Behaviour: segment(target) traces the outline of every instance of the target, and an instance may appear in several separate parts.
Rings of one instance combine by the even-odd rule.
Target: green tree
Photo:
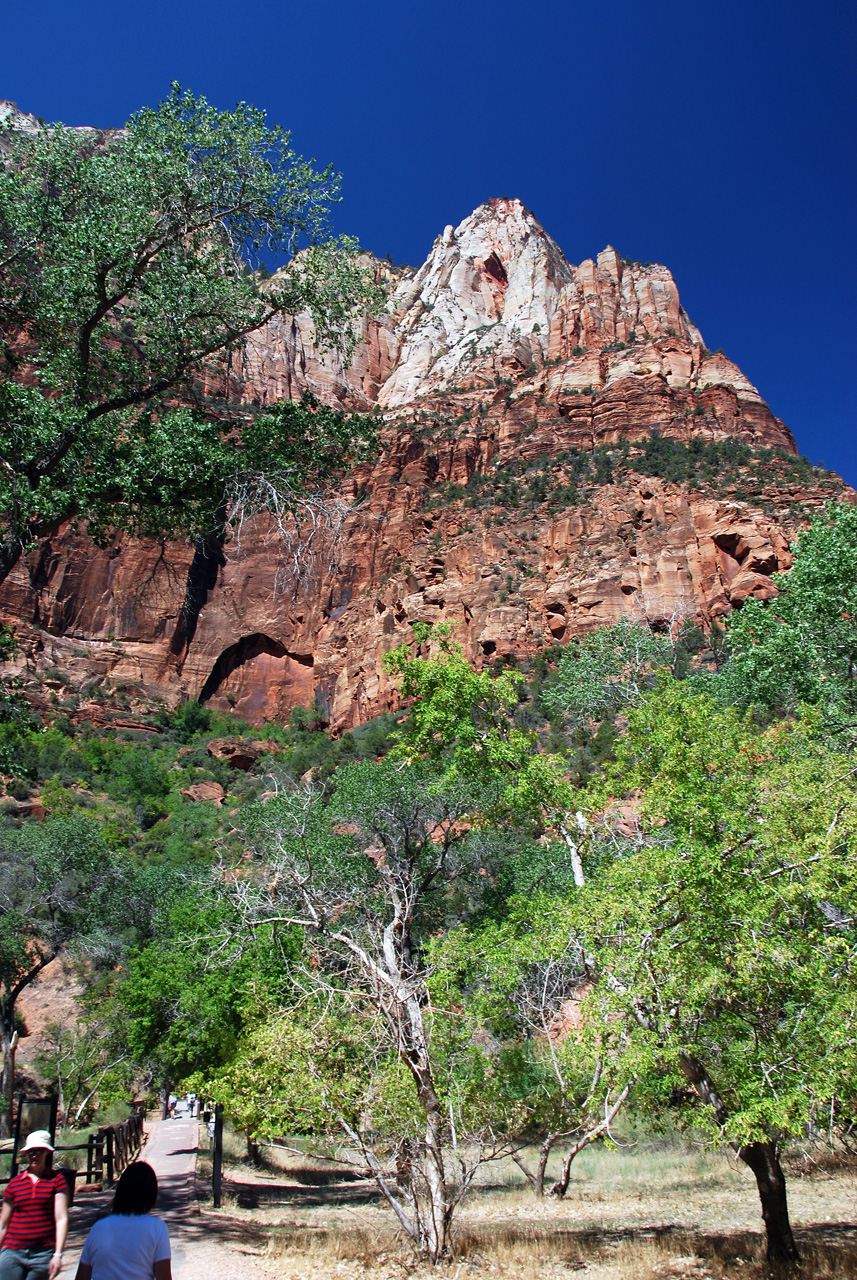
[[[256,875],[232,877],[228,891],[252,930],[278,923],[302,928],[313,962],[305,971],[323,999],[355,1011],[370,1068],[343,1076],[344,1095],[340,1098],[322,1069],[306,1061],[305,1070],[327,1080],[326,1105],[389,1203],[416,1249],[434,1263],[448,1254],[453,1216],[488,1148],[493,1148],[501,1110],[488,1103],[495,1077],[468,1037],[462,1043],[451,1020],[438,1019],[430,997],[427,958],[428,937],[470,894],[480,862],[470,827],[471,790],[420,761],[406,765],[389,759],[352,763],[337,772],[333,797],[328,803],[319,789],[284,789],[256,809],[248,828],[256,855]],[[385,1102],[385,1138],[396,1168],[387,1174],[371,1142],[364,1139],[354,1123],[354,1088]],[[241,1069],[257,1061],[265,1036],[251,1038]],[[291,1040],[301,1035],[290,1022]],[[283,1097],[293,1097],[286,1082]]]
[[[131,1072],[127,1053],[116,1035],[116,1031],[104,1017],[90,1011],[71,1026],[60,1023],[46,1024],[34,1062],[41,1078],[57,1094],[59,1121],[62,1127],[71,1128],[88,1121],[106,1089],[123,1088],[126,1099],[131,1086]]]
[[[231,1060],[244,1027],[247,1012],[269,986],[281,991],[288,961],[295,958],[300,945],[288,930],[260,930],[255,941],[227,966],[217,963],[217,954],[234,932],[235,922],[225,902],[211,902],[209,881],[189,876],[189,883],[178,891],[168,889],[159,905],[150,936],[129,951],[125,977],[115,999],[125,1018],[125,1039],[130,1059],[159,1078],[178,1083],[197,1073],[211,1073]]]
[[[495,824],[524,822],[542,824],[562,842],[576,884],[584,882],[581,846],[587,834],[586,822],[577,804],[576,790],[569,777],[567,763],[561,756],[541,752],[535,730],[520,727],[514,718],[524,680],[523,674],[514,670],[477,672],[466,660],[459,646],[450,641],[444,628],[433,629],[416,624],[415,631],[420,642],[435,648],[428,656],[413,656],[407,646],[401,646],[384,657],[386,668],[399,677],[402,695],[413,702],[393,754],[398,759],[427,761],[451,783],[468,788],[472,809],[481,822]]]
[[[199,1078],[202,1092],[223,1104],[227,1114],[253,1145],[262,1137],[286,1145],[289,1135],[320,1138],[332,1136],[334,1152],[339,1156],[344,1124],[354,1132],[365,1119],[371,1096],[377,1101],[377,1065],[371,1052],[371,1038],[341,1004],[317,1000],[303,991],[303,1000],[288,1008],[275,1011],[260,1009],[255,1019],[250,1019],[235,1053],[221,1070],[210,1070]]]
[[[432,941],[432,999],[435,1007],[461,1009],[473,1041],[497,1040],[505,1046],[503,1066],[508,1095],[515,1098],[517,1109],[506,1108],[503,1126],[515,1136],[511,1154],[539,1198],[547,1192],[562,1199],[568,1191],[572,1162],[583,1149],[610,1131],[610,1127],[631,1092],[634,1083],[625,1070],[625,1055],[606,1042],[600,1023],[588,1024],[579,1017],[588,980],[585,959],[573,937],[562,955],[546,951],[544,938],[532,929],[529,918],[523,928],[518,904],[512,904],[510,916],[497,926],[493,921],[478,927],[461,926]],[[546,1186],[547,1163],[554,1149],[565,1144],[560,1176],[551,1186]],[[523,1149],[534,1144],[538,1152],[534,1163],[524,1160]]]
[[[0,1039],[3,1055],[0,1095],[7,1105],[13,1089],[12,1069],[16,1003],[22,992],[36,981],[48,964],[67,951],[91,944],[100,950],[104,934],[111,934],[110,917],[121,868],[108,854],[95,821],[79,812],[26,824],[19,832],[9,831],[0,834]]]
[[[796,541],[792,569],[773,576],[779,594],[767,602],[749,598],[727,628],[730,659],[711,687],[718,697],[742,707],[755,707],[768,716],[794,712],[801,703],[820,707],[830,730],[856,727],[857,721],[857,506],[831,504]]]
[[[541,701],[550,716],[590,719],[600,719],[612,713],[623,712],[639,702],[644,693],[654,688],[657,670],[673,667],[677,649],[669,634],[655,633],[647,624],[632,622],[623,617],[618,624],[573,640],[561,653],[556,674],[542,692]]]
[[[610,791],[641,792],[638,829],[568,905],[548,904],[536,927],[560,955],[573,937],[580,949],[591,988],[584,1004],[608,1041],[620,1034],[629,1038],[634,1075],[661,1085],[661,1100],[680,1080],[689,1092],[695,1119],[707,1125],[714,1142],[729,1142],[756,1176],[771,1258],[796,1259],[779,1151],[791,1137],[818,1134],[825,1116],[851,1110],[855,1061],[852,1027],[857,1006],[853,904],[857,884],[851,848],[857,822],[853,761],[827,747],[809,724],[783,723],[761,734],[731,710],[722,711],[680,682],[668,681],[631,713],[613,773],[592,803],[610,809]]]
[[[234,427],[249,416],[218,400],[205,413],[192,406],[224,381],[227,354],[278,313],[311,312],[319,344],[348,345],[351,321],[373,295],[352,243],[325,240],[329,205],[337,198],[338,178],[328,169],[319,172],[292,152],[287,133],[266,127],[264,113],[244,104],[223,112],[176,86],[164,103],[136,113],[123,130],[102,134],[46,125],[33,133],[9,131],[4,139],[7,156],[0,166],[0,457],[1,582],[39,530],[62,518],[84,515],[97,536],[117,527],[151,535],[204,535],[222,526],[232,501],[243,511],[278,494],[280,508],[328,478],[333,467],[358,454],[373,441],[374,423],[306,406],[278,406],[251,426],[243,442]],[[290,265],[262,285],[249,269],[266,252],[293,254]]]

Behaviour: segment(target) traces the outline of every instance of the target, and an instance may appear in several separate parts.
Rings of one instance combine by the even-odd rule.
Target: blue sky
[[[351,2],[344,0],[252,0],[228,5],[218,0],[144,0],[124,5],[96,0],[45,0],[5,8],[0,53],[0,94],[35,114],[73,124],[119,125],[137,108],[163,98],[173,78],[224,108],[241,99],[267,109],[270,121],[291,128],[295,149],[343,172],[345,198],[336,211],[337,229],[355,234],[367,248],[401,262],[421,263],[437,234],[491,196],[517,196],[532,210],[574,263],[610,244],[627,257],[664,262],[676,277],[683,302],[711,348],[724,347],[794,432],[801,450],[857,483],[857,377],[853,371],[855,275],[855,63],[857,8],[853,1],[731,0],[599,0],[454,0]]]

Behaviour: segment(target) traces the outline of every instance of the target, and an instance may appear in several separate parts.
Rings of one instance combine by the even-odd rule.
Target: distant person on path
[[[147,1162],[137,1161],[128,1165],[118,1181],[111,1214],[95,1223],[86,1238],[75,1280],[171,1280],[171,1252],[168,1231],[164,1222],[151,1214],[157,1200],[158,1184],[155,1172]]]
[[[27,1159],[27,1168],[9,1182],[4,1193],[0,1221],[0,1280],[53,1280],[62,1271],[62,1255],[68,1228],[68,1185],[63,1175],[52,1170],[51,1163],[54,1150],[49,1132],[38,1130],[28,1136],[21,1152]]]
[[[168,1104],[169,1114],[170,1118],[175,1118],[178,1099],[176,1095],[171,1093],[169,1096]]]

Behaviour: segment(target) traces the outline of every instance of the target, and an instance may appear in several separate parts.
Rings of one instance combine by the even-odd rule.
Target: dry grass
[[[475,1280],[487,1276],[516,1280],[555,1280],[577,1276],[592,1280],[761,1280],[771,1274],[764,1260],[764,1240],[753,1178],[730,1158],[667,1144],[643,1144],[627,1152],[593,1148],[577,1160],[567,1200],[536,1202],[514,1165],[486,1166],[476,1192],[459,1214],[454,1260],[432,1270],[419,1264],[392,1228],[392,1217],[367,1183],[331,1176],[330,1166],[270,1151],[261,1171],[236,1162],[228,1167],[223,1216],[265,1232],[268,1249],[259,1262],[281,1280]],[[790,1206],[803,1257],[800,1280],[846,1280],[857,1275],[857,1227],[853,1226],[855,1182],[853,1171],[829,1170],[790,1181]]]

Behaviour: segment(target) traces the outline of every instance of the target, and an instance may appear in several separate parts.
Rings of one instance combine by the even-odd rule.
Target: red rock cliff
[[[789,565],[789,541],[797,525],[826,497],[850,494],[836,477],[800,465],[791,434],[731,360],[706,349],[665,267],[626,262],[611,248],[575,267],[519,201],[488,201],[456,228],[447,227],[418,272],[375,264],[388,289],[388,311],[364,324],[363,339],[349,364],[314,348],[308,316],[277,321],[254,337],[230,368],[230,393],[262,405],[312,389],[324,402],[355,410],[377,406],[386,419],[384,448],[376,464],[347,477],[343,493],[354,505],[338,543],[319,544],[296,580],[281,549],[261,525],[237,545],[162,548],[121,538],[105,553],[81,535],[61,530],[31,553],[3,588],[0,606],[24,643],[17,666],[26,677],[54,667],[51,699],[79,719],[106,720],[105,689],[115,718],[159,699],[170,705],[192,696],[235,710],[253,722],[287,717],[292,707],[318,699],[340,730],[396,705],[396,692],[382,668],[383,653],[411,637],[411,622],[446,620],[473,660],[525,652],[629,615],[660,626],[681,615],[709,622],[752,595],[772,595],[771,573]],[[653,436],[696,448],[731,441],[723,462],[680,483],[645,474]]]

